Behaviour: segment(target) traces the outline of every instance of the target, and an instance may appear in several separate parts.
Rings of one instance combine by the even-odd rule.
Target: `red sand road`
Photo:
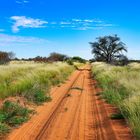
[[[24,124],[19,128],[14,130],[8,135],[7,140],[135,140],[131,133],[130,129],[129,129],[124,121],[112,121],[109,117],[110,113],[113,112],[113,107],[107,104],[96,94],[97,92],[95,89],[95,82],[97,81],[92,80],[91,75],[90,66],[86,66],[86,67],[80,70],[73,73],[67,82],[60,87],[53,90],[51,95],[53,100],[52,101],[41,106],[37,108],[37,113],[31,119],[31,120]]]

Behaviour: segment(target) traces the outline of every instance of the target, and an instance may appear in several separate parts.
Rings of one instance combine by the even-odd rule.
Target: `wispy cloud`
[[[62,21],[59,23],[62,25],[68,25],[72,24],[72,22]]]
[[[6,52],[13,51],[15,54],[16,52],[16,57],[20,58],[22,57],[26,58],[27,57],[34,57],[40,55],[40,56],[44,56],[48,55],[49,52],[53,45],[53,42],[48,40],[45,38],[35,37],[31,36],[25,37],[27,36],[22,36],[6,34],[0,33],[0,45],[1,51],[8,51]]]
[[[84,23],[100,23],[104,22],[104,21],[96,19],[72,19],[73,22]]]
[[[96,27],[111,27],[116,26],[118,25],[107,23],[102,23],[100,24],[95,24]]]
[[[29,3],[30,2],[26,0],[22,1],[25,3]]]
[[[26,4],[30,2],[27,0],[16,0],[15,2],[18,4]]]
[[[75,30],[97,30],[105,28],[107,28],[115,26],[114,24],[108,23],[104,21],[96,19],[76,19],[75,17],[75,19],[55,21],[46,21],[39,19],[35,19],[30,17],[22,16],[13,16],[9,18],[13,21],[12,30],[12,31],[16,33],[17,32],[21,29],[19,28],[51,28],[56,29],[63,28],[63,29],[65,28]],[[47,23],[47,27],[46,25]]]
[[[79,30],[83,31],[90,30],[100,30],[104,28],[102,27],[94,27],[90,26],[92,27],[84,26],[86,27],[81,27],[77,28],[79,27],[73,29],[75,30]]]
[[[60,24],[61,26],[60,27],[63,28],[68,28],[76,30],[97,30],[102,29],[106,27],[112,27],[116,25],[108,23],[107,23],[101,20],[95,19],[75,19],[77,18],[65,21],[61,21]],[[59,24],[58,26],[59,28]]]
[[[24,46],[29,46],[33,44],[38,45],[42,44],[46,44],[50,42],[51,41],[49,41],[46,39],[39,38],[35,37],[30,37],[18,36],[14,35],[2,34],[1,32],[0,37],[0,47],[4,47],[5,45],[5,47],[9,46],[13,47],[11,46],[15,46],[19,47],[22,46],[26,45]]]
[[[49,22],[43,20],[30,18],[31,17],[19,16],[13,16],[9,18],[12,20],[13,20],[13,24],[12,29],[13,32],[18,32],[20,29],[20,27],[25,28],[40,28],[45,27],[43,26]]]
[[[37,42],[35,43],[40,42],[50,42],[46,39],[45,39],[34,37],[27,37],[19,36],[4,34],[0,34],[0,42],[3,43],[20,43],[18,44],[22,43],[20,44],[26,43],[28,43]]]

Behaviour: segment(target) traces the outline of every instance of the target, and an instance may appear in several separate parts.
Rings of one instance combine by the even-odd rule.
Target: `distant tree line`
[[[71,62],[76,62],[85,63],[86,61],[86,60],[78,56],[70,57],[64,54],[59,54],[61,53],[52,52],[54,53],[50,53],[49,57],[44,57],[38,56],[32,59],[33,61],[38,62],[52,62],[61,61],[65,61],[71,64],[73,63]]]
[[[48,57],[38,56],[34,58],[22,58],[20,59],[16,57],[14,60],[18,61],[22,60],[23,61],[28,61],[41,62],[45,63],[48,62],[61,61],[63,61],[69,58],[67,55],[62,54],[54,52],[52,53],[50,53],[50,55]]]
[[[63,61],[69,58],[68,57],[67,55],[66,55],[54,52],[50,54],[49,57],[44,57],[38,56],[34,58],[33,57],[33,61],[38,62],[50,62],[59,61]]]
[[[131,60],[127,60],[132,63],[133,62],[140,63],[140,60],[139,60],[129,59]]]
[[[20,59],[14,56],[16,55],[12,52],[4,52],[0,51],[0,64],[6,64],[10,61],[13,60],[18,61],[22,61],[20,60],[25,61],[32,61],[41,63],[45,63],[50,62],[48,63],[59,61],[64,61],[70,63],[68,64],[73,64],[73,62],[77,62],[84,63],[86,62],[86,60],[78,56],[70,57],[64,54],[54,52],[50,53],[51,54],[47,57],[38,56],[34,58],[22,58]]]

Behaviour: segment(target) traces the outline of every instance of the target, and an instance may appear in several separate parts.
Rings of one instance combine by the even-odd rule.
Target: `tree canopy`
[[[123,52],[127,52],[126,45],[122,42],[121,42],[119,37],[116,35],[112,36],[110,35],[108,36],[98,37],[96,42],[90,42],[92,49],[92,55],[93,53],[96,60],[104,61],[108,63],[112,63],[115,60],[119,59],[121,56],[122,58]]]

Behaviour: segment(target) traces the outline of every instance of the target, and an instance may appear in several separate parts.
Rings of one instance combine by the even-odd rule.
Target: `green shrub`
[[[27,117],[15,116],[13,117],[12,117],[8,120],[8,124],[11,126],[17,126],[27,121],[29,119]]]
[[[14,126],[17,126],[28,120],[30,115],[33,111],[19,105],[19,104],[9,101],[5,101],[0,111],[0,134],[3,134],[9,132],[10,128]]]
[[[1,110],[3,112],[7,114],[7,118],[9,118],[15,115],[18,116],[28,116],[30,112],[30,110],[26,109],[28,108],[23,107],[16,103],[9,101],[5,101]]]
[[[46,96],[44,91],[38,90],[37,90],[34,95],[34,102],[38,104],[41,103],[42,103],[46,101],[50,101],[51,99],[51,97],[50,96]]]
[[[73,65],[74,64],[72,59],[68,59],[66,62],[70,65]]]
[[[24,107],[23,107],[16,103],[9,101],[5,101],[0,111],[0,121],[1,123],[5,123],[11,126],[11,125],[13,126],[14,124],[17,125],[22,123],[28,120],[30,112],[31,114],[32,112],[33,111],[28,109]]]

